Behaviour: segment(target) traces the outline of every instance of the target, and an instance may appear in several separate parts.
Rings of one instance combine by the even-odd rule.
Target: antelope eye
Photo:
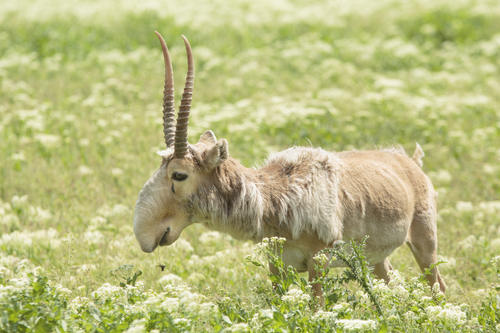
[[[177,181],[183,181],[187,179],[188,177],[188,175],[180,172],[174,172],[172,175],[171,179]]]

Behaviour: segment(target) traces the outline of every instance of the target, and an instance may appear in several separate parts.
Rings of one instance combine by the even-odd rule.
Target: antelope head
[[[175,120],[174,91],[173,70],[167,46],[161,35],[155,31],[160,41],[162,47],[165,65],[165,80],[163,104],[164,136],[166,145],[166,149],[158,153],[162,158],[161,166],[145,184],[140,192],[136,203],[134,219],[134,232],[143,252],[152,252],[159,246],[169,245],[175,242],[186,227],[195,222],[192,213],[190,202],[200,185],[209,181],[211,173],[228,158],[228,145],[225,139],[217,141],[215,135],[210,131],[206,131],[201,137],[198,143],[192,145],[187,142],[187,132],[194,82],[194,65],[191,47],[187,39],[183,36],[187,52],[188,66],[188,71],[176,125]]]

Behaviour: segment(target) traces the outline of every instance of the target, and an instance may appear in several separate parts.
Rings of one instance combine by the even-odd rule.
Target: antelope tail
[[[422,149],[418,143],[416,143],[416,149],[413,155],[412,160],[420,167],[424,166],[423,165],[422,159],[425,155]]]

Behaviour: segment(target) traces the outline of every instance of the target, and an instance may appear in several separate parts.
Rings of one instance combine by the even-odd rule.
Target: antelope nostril
[[[164,246],[168,244],[168,240],[167,240],[169,232],[170,232],[170,227],[167,227],[167,228],[164,233],[159,243],[161,245],[159,246]]]

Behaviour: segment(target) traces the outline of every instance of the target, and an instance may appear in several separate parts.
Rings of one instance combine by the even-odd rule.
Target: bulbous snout
[[[144,218],[144,215],[140,208],[136,206],[136,209],[134,217],[134,232],[135,236],[138,241],[142,251],[149,253],[153,252],[159,244],[163,237],[162,233],[159,240],[158,237],[158,231],[154,224],[155,223]]]
[[[158,245],[162,245],[164,238],[168,239],[171,232],[171,228],[168,224],[168,206],[169,200],[168,196],[169,190],[165,180],[165,171],[161,167],[146,183],[139,193],[135,208],[133,227],[135,236],[139,243],[142,250],[147,253],[153,252]]]
[[[172,222],[170,218],[148,220],[143,218],[144,215],[140,208],[136,206],[136,212],[134,218],[134,233],[138,241],[142,251],[147,253],[151,253],[159,246],[167,246],[172,244],[178,239],[183,228],[177,228],[174,226],[171,227]]]

